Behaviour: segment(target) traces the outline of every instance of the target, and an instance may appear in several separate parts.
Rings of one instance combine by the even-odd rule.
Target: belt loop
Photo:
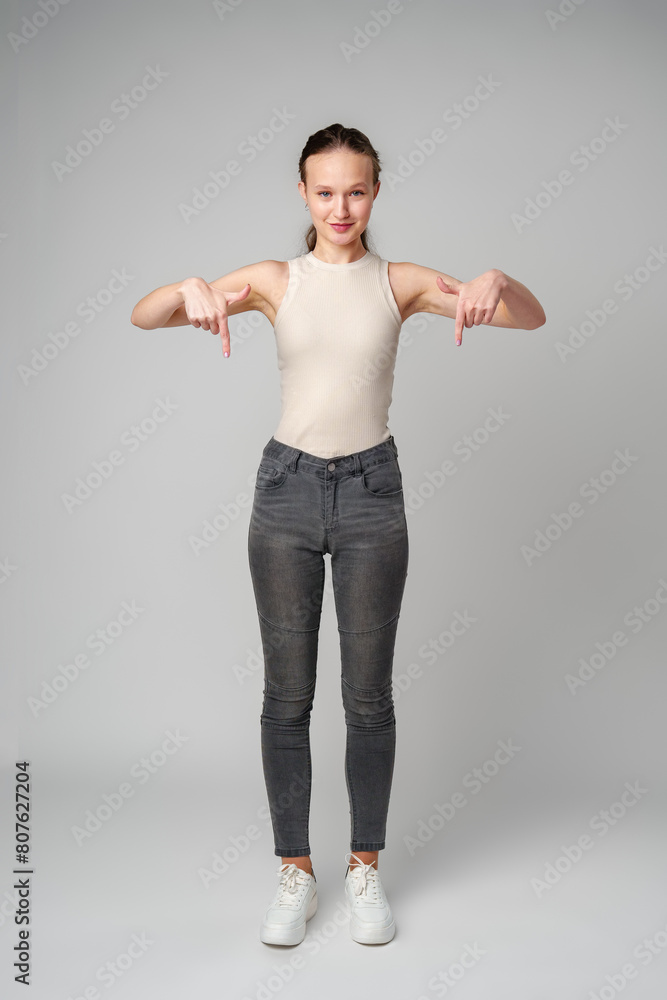
[[[293,457],[290,463],[290,467],[292,472],[297,472],[298,463],[303,453],[301,450],[297,450],[296,454]]]
[[[358,452],[353,454],[354,462],[354,476],[360,476],[362,469],[362,464]]]

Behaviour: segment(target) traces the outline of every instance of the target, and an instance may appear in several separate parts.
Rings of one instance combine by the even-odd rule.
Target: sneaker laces
[[[353,868],[349,867],[348,878],[352,879],[353,892],[357,895],[365,895],[368,901],[372,903],[383,903],[381,884],[379,878],[379,871],[371,864],[364,864],[355,854],[349,856],[356,858],[358,864]]]
[[[279,878],[279,884],[273,905],[291,907],[297,903],[297,894],[302,893],[305,888],[309,885],[310,876],[305,872],[294,864],[292,863],[280,866],[277,873]]]

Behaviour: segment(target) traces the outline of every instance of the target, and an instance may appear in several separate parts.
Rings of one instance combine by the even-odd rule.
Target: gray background
[[[406,2],[367,45],[346,59],[342,48],[385,4],[238,1],[234,4],[70,1],[14,52],[9,37],[41,9],[36,3],[6,3],[2,15],[3,202],[2,207],[4,469],[1,601],[5,620],[0,971],[3,993],[24,995],[13,980],[13,761],[27,757],[32,770],[32,997],[201,998],[385,996],[556,1000],[621,993],[634,1000],[662,997],[666,982],[664,665],[667,562],[664,523],[664,268],[640,270],[665,234],[664,9],[660,4],[584,1],[551,25],[548,2]],[[129,323],[133,304],[154,288],[197,273],[210,281],[250,261],[297,256],[309,221],[296,187],[298,157],[309,134],[335,121],[364,130],[380,153],[384,172],[368,230],[381,257],[428,265],[466,281],[494,266],[525,283],[545,307],[548,323],[534,332],[475,326],[455,348],[453,320],[421,314],[404,324],[390,417],[407,491],[411,560],[395,656],[395,676],[418,672],[397,694],[397,760],[381,874],[398,924],[393,942],[375,950],[352,942],[340,915],[350,822],[343,768],[345,734],[329,559],[312,730],[314,780],[310,829],[320,906],[297,950],[260,944],[259,922],[277,882],[260,756],[261,669],[251,669],[260,641],[246,553],[249,499],[261,449],[279,423],[279,385],[272,326],[256,312],[232,318],[232,358],[223,360],[219,339],[192,326],[144,332]],[[188,224],[178,207],[233,157],[244,164],[240,174]],[[115,129],[60,181],[52,165],[106,116]],[[62,498],[116,448],[125,460],[70,514]],[[72,832],[125,781],[134,793],[80,845]],[[239,144],[268,125],[276,107],[295,116],[252,162],[239,156]],[[133,601],[144,610],[100,656],[85,643]],[[583,513],[532,562],[521,553],[576,500]],[[114,268],[133,277],[90,323],[76,312],[79,304],[108,286]],[[510,418],[465,462],[456,446],[500,406]],[[620,629],[628,640],[573,692],[565,681]],[[566,168],[573,180],[522,229],[512,219]],[[501,739],[522,748],[473,794],[465,776],[494,757]],[[167,75],[123,120],[112,103],[141,82],[149,66]],[[74,320],[82,331],[26,382],[20,371]],[[390,177],[436,127],[447,137],[402,184]],[[431,663],[419,649],[448,629],[457,612],[476,621]],[[158,399],[171,401],[173,411],[133,452],[123,434],[151,416]],[[30,705],[86,649],[91,663],[37,712]],[[455,127],[447,111],[473,95],[480,76],[496,80],[495,91]],[[563,360],[557,349],[609,300],[617,308]],[[152,943],[115,978],[97,971],[126,953],[134,934]],[[415,497],[448,458],[458,470],[418,506]],[[191,542],[222,510],[232,514],[198,555]],[[467,798],[450,821],[431,819],[458,790]],[[466,947],[485,953],[451,987],[438,974],[460,975]],[[201,873],[226,851],[228,867],[205,887]],[[608,117],[625,125],[613,142],[596,144]],[[587,834],[589,848],[569,864],[563,852]],[[168,731],[184,737],[176,754],[160,755]],[[549,863],[562,869],[551,888],[537,891]],[[609,473],[617,450],[632,456],[622,474]],[[643,789],[635,803],[618,806],[627,783]],[[576,150],[592,143],[596,156],[583,171]],[[141,780],[135,764],[153,754],[154,772]],[[602,828],[599,812],[612,808],[613,824]],[[645,605],[640,627],[624,619]]]

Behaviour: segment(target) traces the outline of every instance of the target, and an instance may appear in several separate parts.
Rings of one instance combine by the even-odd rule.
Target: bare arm
[[[282,263],[275,261],[264,261],[242,267],[209,283],[200,277],[189,277],[177,282],[159,287],[142,298],[135,306],[131,315],[131,321],[134,325],[147,330],[176,326],[191,325],[221,335],[224,354],[229,357],[230,343],[227,317],[244,311],[257,310],[265,314],[274,292],[276,278]]]
[[[194,280],[186,277],[183,282],[178,282],[159,287],[142,298],[135,306],[130,317],[132,324],[146,330],[178,325],[187,325],[189,321],[183,308],[184,300],[182,290],[185,281]]]
[[[406,262],[401,264],[397,276],[404,295],[409,303],[409,315],[415,312],[432,312],[454,319],[456,343],[461,344],[463,327],[469,327],[482,323],[493,326],[517,329],[535,329],[546,323],[546,315],[540,303],[525,285],[496,268],[492,269],[465,283],[451,276],[426,267]]]
[[[504,278],[504,285],[501,291],[500,303],[504,308],[507,325],[512,328],[529,330],[537,328],[546,322],[546,316],[543,308],[537,299],[524,284],[500,271]]]

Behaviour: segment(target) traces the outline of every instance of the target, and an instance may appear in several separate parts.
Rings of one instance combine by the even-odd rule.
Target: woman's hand
[[[179,288],[189,323],[195,327],[208,330],[215,335],[221,335],[224,357],[230,357],[230,337],[228,325],[228,304],[245,299],[252,289],[249,283],[239,292],[225,292],[209,284],[201,278],[193,277],[185,280]]]
[[[455,320],[455,335],[457,347],[461,345],[463,326],[469,328],[473,325],[490,322],[493,318],[507,280],[506,275],[498,269],[492,269],[467,282],[446,283],[439,274],[436,281],[441,291],[459,296]]]

